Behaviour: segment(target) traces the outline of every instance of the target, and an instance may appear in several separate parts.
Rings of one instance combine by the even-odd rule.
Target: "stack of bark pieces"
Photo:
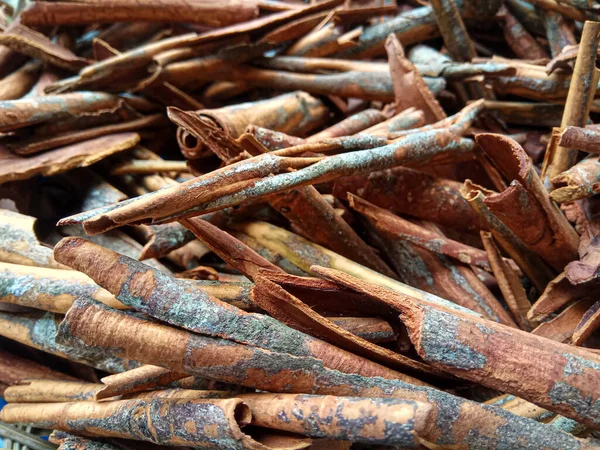
[[[600,8],[588,0],[433,0],[426,6],[373,1],[177,0],[30,1],[23,9],[5,6],[0,19],[0,394],[6,401],[0,421],[54,430],[49,440],[63,449],[149,449],[170,446],[229,449],[375,448],[576,449],[600,447],[600,241],[600,142],[597,57],[600,40]],[[24,446],[48,449],[33,437]]]

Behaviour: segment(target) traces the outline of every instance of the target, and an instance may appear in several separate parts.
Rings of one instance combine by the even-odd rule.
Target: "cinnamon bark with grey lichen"
[[[98,348],[78,348],[57,343],[56,336],[58,326],[64,316],[47,312],[42,312],[19,314],[15,314],[0,312],[0,335],[45,352],[88,365],[112,373],[120,372],[137,366],[136,361],[125,360],[114,356],[110,349]]]
[[[61,328],[60,338],[76,340],[81,344],[95,346],[99,345],[118,349],[118,354],[132,356],[149,362],[158,361],[172,369],[274,392],[289,392],[370,397],[395,397],[431,403],[437,420],[431,423],[422,437],[427,441],[447,445],[456,444],[457,449],[479,444],[482,431],[486,436],[485,445],[494,448],[530,449],[534,448],[575,449],[586,447],[586,442],[531,420],[515,416],[499,408],[470,401],[431,388],[415,386],[401,381],[348,375],[327,369],[316,359],[292,357],[213,338],[205,337],[143,320],[89,301],[79,300],[69,313]],[[99,333],[91,330],[98,321],[104,324]],[[475,429],[479,432],[468,432]]]
[[[374,363],[288,327],[267,316],[245,312],[218,300],[184,282],[168,276],[137,261],[118,254],[85,240],[76,238],[64,238],[54,249],[57,258],[86,273],[126,304],[152,317],[194,332],[223,337],[254,346],[301,356],[319,357],[327,364],[334,364],[334,368],[352,373],[404,378],[418,384],[419,381]]]
[[[307,138],[307,142],[315,142],[324,139],[345,136],[349,136],[360,132],[386,120],[385,115],[377,109],[369,108],[346,118],[331,126]]]
[[[35,229],[36,218],[5,209],[0,209],[0,261],[8,263],[40,267],[44,267],[60,269],[66,269],[66,267],[54,260],[52,249],[42,244],[39,240],[36,234]]]
[[[258,276],[255,281],[256,285],[252,292],[252,298],[262,309],[268,312],[271,316],[293,328],[309,333],[326,341],[373,361],[417,375],[429,374],[440,375],[421,363],[369,342],[348,332],[331,321],[315,312],[311,308],[269,279],[269,272],[263,273]]]
[[[553,189],[550,194],[550,198],[558,203],[572,202],[583,198],[590,197],[600,192],[600,163],[597,155],[591,155],[576,164],[570,168],[551,179]]]
[[[58,224],[83,223],[87,233],[95,234],[128,223],[152,220],[166,222],[207,212],[250,201],[297,187],[329,181],[344,176],[368,172],[402,164],[413,166],[429,163],[439,164],[469,160],[473,157],[472,151],[473,141],[459,137],[444,129],[412,134],[388,145],[374,149],[345,153],[325,158],[287,158],[266,154],[236,163],[180,185],[123,202],[116,206],[65,218]],[[300,169],[293,172],[279,173],[293,167]],[[226,179],[222,176],[228,173],[233,174]],[[205,194],[198,196],[198,190]],[[170,201],[173,196],[178,201]],[[277,173],[274,177],[267,175]]]
[[[123,304],[116,300],[113,295],[98,286],[89,278],[83,274],[75,271],[25,266],[0,262],[0,302],[10,303],[63,314],[67,311],[77,297],[84,295],[95,299],[115,308],[120,309],[126,308]]]
[[[152,442],[158,444],[199,446],[203,448],[268,449],[241,431],[240,427],[250,423],[251,411],[240,399],[208,400],[173,400],[153,399],[151,400],[126,400],[97,403],[11,404],[5,407],[0,414],[2,420],[8,423],[26,423],[34,426],[57,429],[69,432],[100,437],[117,437]]]
[[[599,130],[582,128],[574,126],[566,126],[560,133],[560,145],[564,147],[571,148],[590,153],[600,153],[600,134]]]
[[[425,124],[425,114],[422,110],[418,110],[413,107],[409,107],[383,122],[377,124],[358,133],[360,135],[383,136],[387,137],[403,131],[416,128]]]
[[[82,401],[93,401],[96,393],[102,388],[102,384],[85,382],[72,381],[40,380],[33,379],[25,381],[20,385],[8,387],[3,394],[4,399],[10,403],[52,403]]]

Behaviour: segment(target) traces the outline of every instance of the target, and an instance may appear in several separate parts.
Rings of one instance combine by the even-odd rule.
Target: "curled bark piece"
[[[482,241],[488,257],[495,278],[502,293],[504,299],[517,323],[522,330],[531,331],[531,325],[527,318],[527,314],[531,306],[524,289],[517,274],[514,270],[502,257],[493,240],[491,233],[487,232],[481,232]]]
[[[496,216],[508,226],[525,244],[539,255],[558,272],[568,263],[577,257],[578,235],[558,208],[548,199],[548,195],[527,154],[515,141],[501,135],[479,134],[476,139],[478,143],[507,179],[512,180],[510,187],[500,194],[487,196],[484,202]],[[531,217],[524,217],[527,213]]]
[[[0,395],[2,395],[3,390],[8,386],[21,384],[24,380],[33,378],[43,380],[64,380],[77,381],[74,377],[54,370],[35,362],[10,353],[4,350],[0,350]]]
[[[42,244],[37,238],[34,227],[37,219],[33,217],[25,215],[5,209],[0,209],[0,260],[3,262],[31,266],[44,267],[60,269],[66,269],[66,267],[54,260],[52,249]]]
[[[461,189],[461,193],[465,199],[478,214],[480,218],[485,224],[485,228],[491,231],[495,239],[524,272],[532,282],[538,291],[542,291],[554,276],[552,270],[515,235],[512,230],[501,221],[490,210],[485,203],[486,196],[491,192],[467,180]]]
[[[12,25],[0,35],[0,44],[26,55],[52,64],[56,66],[76,72],[89,64],[88,60],[79,57],[71,51],[57,43],[53,43],[49,38],[23,25],[17,23]]]
[[[32,379],[20,385],[7,388],[3,396],[6,401],[12,403],[52,403],[82,401],[93,401],[96,393],[102,388],[101,384],[71,381],[61,381],[39,380]]]
[[[569,89],[562,120],[561,127],[572,125],[583,127],[587,121],[592,103],[594,99],[600,77],[600,73],[595,65],[598,46],[600,42],[600,22],[585,21],[578,54],[576,61],[572,80]],[[574,165],[577,159],[577,151],[559,146],[552,149],[542,172],[552,178],[567,170]]]
[[[569,343],[577,326],[584,317],[586,313],[595,302],[590,299],[581,299],[576,301],[555,317],[548,321],[542,323],[532,331],[533,334],[547,338],[558,342]]]
[[[441,235],[402,218],[374,205],[351,193],[348,193],[348,199],[351,208],[373,221],[377,229],[391,234],[395,237],[405,240],[430,251],[449,256],[465,264],[474,265],[490,271],[490,263],[486,252],[482,250],[445,237]]]
[[[550,195],[551,199],[558,203],[572,202],[583,198],[590,197],[600,192],[600,163],[597,155],[593,155],[576,164],[564,172],[551,179],[553,189]]]
[[[296,91],[258,102],[249,102],[217,109],[196,111],[193,115],[221,129],[229,136],[237,138],[243,134],[248,125],[255,125],[286,133],[297,134],[304,134],[324,123],[327,117],[328,111],[327,107],[319,100],[305,92]],[[182,140],[183,136],[180,131],[178,141],[184,153],[188,158],[194,155],[187,150],[197,146],[189,140]],[[193,129],[187,128],[186,131],[199,138],[204,135],[196,133]],[[204,141],[210,137],[207,135],[203,142],[206,146],[209,142]],[[230,158],[237,155],[233,154]]]
[[[388,380],[378,377],[371,378],[345,374],[327,369],[317,360],[274,353],[212,338],[205,337],[135,318],[125,313],[108,309],[101,304],[78,300],[62,324],[60,335],[63,339],[77,339],[79,343],[91,346],[101,345],[113,348],[121,355],[129,355],[148,362],[158,361],[172,369],[274,392],[288,392],[367,397],[394,397],[431,403],[438,418],[426,431],[423,436],[426,441],[447,445],[456,444],[460,448],[466,448],[479,442],[479,434],[485,430],[487,446],[498,449],[503,448],[527,449],[532,447],[553,449],[580,448],[583,443],[570,435],[531,420],[515,416],[499,408],[470,401],[424,386],[414,386],[399,380]],[[95,323],[103,323],[102,327],[92,331]],[[479,433],[469,433],[475,426]]]
[[[496,389],[500,388],[545,408],[594,427],[599,426],[597,380],[600,376],[600,358],[589,352],[487,321],[446,312],[407,301],[400,306],[402,319],[409,331],[410,338],[419,354],[424,360],[441,369],[456,375]],[[532,370],[527,357],[523,362],[508,356],[518,354],[536,355],[536,360],[542,365],[531,378],[524,378],[521,374]]]
[[[121,372],[139,365],[134,361],[130,361],[115,357],[109,349],[99,348],[77,348],[61,344],[56,341],[56,334],[60,321],[64,318],[60,315],[46,312],[20,314],[0,313],[0,335],[17,341],[23,344],[40,350],[94,367],[112,373]]]
[[[188,377],[187,374],[175,372],[169,370],[161,367],[150,365],[145,365],[117,374],[108,376],[101,379],[102,383],[101,388],[94,393],[94,400],[98,400],[120,395],[129,394],[147,390],[159,386],[163,386],[172,382]]]
[[[444,297],[464,307],[474,311],[492,320],[511,326],[515,326],[513,319],[509,316],[498,301],[472,273],[471,269],[467,267],[454,266],[447,263],[450,268],[451,275],[447,278],[443,278],[445,271],[440,267],[430,271],[431,284],[444,284],[445,286],[439,289],[445,293]],[[402,227],[407,228],[399,217],[380,209],[357,197],[350,197],[351,206],[366,216],[368,221],[379,234],[387,241],[394,241],[398,239],[405,239],[406,234],[402,232]],[[440,253],[440,247],[447,245],[456,249],[462,246],[458,242],[446,244],[445,237],[430,229],[421,228],[424,233],[420,233],[416,226],[408,222],[409,228],[413,237],[417,228],[417,245],[432,251]],[[409,238],[409,243],[414,240]]]
[[[535,39],[528,31],[509,10],[505,8],[501,12],[502,24],[505,38],[510,47],[519,58],[532,60],[539,59],[548,58],[549,56],[545,50],[541,47]]]
[[[396,334],[388,322],[384,320],[376,318],[360,317],[331,317],[328,319],[336,325],[353,334],[367,341],[374,343],[378,343],[391,342],[396,340]]]
[[[541,321],[549,317],[552,313],[557,311],[566,305],[577,300],[589,298],[593,298],[598,294],[600,287],[597,283],[573,285],[568,279],[565,273],[563,272],[550,282],[540,297],[534,304],[528,313],[528,320]]]
[[[344,176],[378,170],[401,164],[416,165],[427,163],[448,163],[472,158],[472,140],[461,138],[444,129],[409,135],[391,144],[373,149],[340,154],[322,159],[277,157],[269,153],[236,163],[180,185],[124,202],[114,207],[71,217],[61,220],[59,224],[79,223],[85,220],[84,227],[89,234],[96,234],[122,224],[152,218],[156,222],[158,218],[163,221],[170,221],[180,217],[197,215],[205,211],[212,211],[284,191],[296,187],[328,181]],[[268,175],[292,168],[306,167],[294,172],[280,173],[274,176]],[[206,188],[219,186],[221,191],[207,193]],[[221,176],[229,172],[237,174],[225,180]],[[177,202],[167,201],[172,194],[178,198]],[[199,189],[207,195],[195,195]],[[256,181],[251,178],[267,176]],[[149,209],[147,202],[151,203],[153,207]]]
[[[31,88],[35,85],[39,78],[42,70],[42,64],[35,61],[27,64],[1,79],[0,82],[0,100],[12,100],[20,98],[29,92]]]
[[[552,127],[560,125],[563,110],[563,106],[551,103],[516,102],[485,100],[485,109],[491,112],[500,119],[508,123],[520,125],[535,126],[547,126]]]
[[[246,394],[239,397],[250,407],[252,414],[252,424],[259,426],[298,433],[317,438],[325,438],[377,445],[397,445],[412,447],[417,445],[430,418],[431,406],[423,403],[397,399],[369,399],[354,397],[342,397],[284,394]]]
[[[590,153],[600,153],[600,132],[575,126],[566,126],[560,133],[560,145],[564,147],[571,148]]]
[[[117,445],[104,440],[94,439],[78,436],[61,431],[54,430],[49,437],[49,441],[55,444],[59,445],[58,450],[119,450],[122,448]]]
[[[44,310],[57,313],[65,313],[76,298],[82,295],[86,295],[117,309],[123,309],[127,307],[116,300],[113,295],[98,286],[88,277],[81,273],[74,271],[35,267],[4,263],[0,263],[0,301]]]
[[[410,107],[414,107],[423,111],[424,115],[425,123],[433,123],[446,117],[446,115],[433,94],[427,87],[423,79],[418,72],[417,68],[404,56],[404,52],[401,44],[397,37],[392,34],[387,39],[385,44],[392,78],[396,109],[398,112]]]
[[[448,301],[387,277],[358,264],[348,259],[288,231],[265,222],[252,222],[235,225],[241,230],[260,241],[268,248],[283,255],[306,272],[312,273],[311,266],[320,265],[343,271],[356,277],[384,287],[395,292],[399,292],[427,301],[453,307],[459,307]]]
[[[73,144],[103,136],[121,132],[140,131],[146,128],[165,124],[166,120],[163,115],[156,114],[125,122],[101,126],[78,131],[79,130],[69,131],[50,136],[36,136],[29,138],[19,138],[18,140],[6,141],[5,146],[13,152],[19,155],[28,155],[51,149]]]
[[[256,18],[258,14],[257,2],[251,1],[228,0],[217,5],[209,1],[182,1],[164,0],[147,2],[144,8],[139,8],[139,4],[132,0],[118,1],[104,1],[100,3],[90,2],[83,0],[58,2],[36,1],[21,13],[21,19],[24,24],[33,26],[54,25],[72,25],[102,22],[112,23],[116,21],[167,22],[186,22],[206,24],[210,26],[219,27],[230,25]]]
[[[55,248],[55,257],[87,273],[126,304],[162,321],[199,333],[222,337],[265,349],[302,356],[318,357],[323,360],[325,365],[334,364],[336,369],[364,374],[403,378],[402,374],[393,371],[288,327],[267,316],[245,312],[211,297],[199,289],[190,286],[185,282],[165,275],[137,261],[118,254],[85,240],[76,238],[64,238]],[[100,267],[112,267],[112,271],[106,272]],[[106,262],[100,266],[97,261]]]
[[[10,181],[27,179],[39,174],[48,176],[79,167],[86,167],[111,155],[134,147],[140,140],[140,136],[132,131],[127,133],[118,133],[104,136],[59,148],[51,152],[39,154],[27,158],[18,156],[0,147],[0,161],[2,162],[0,172],[0,183]]]
[[[150,238],[144,246],[139,258],[141,260],[152,258],[160,258],[165,256],[170,252],[177,249],[194,240],[195,238],[194,234],[178,223],[174,222],[157,226],[150,226],[152,233]]]
[[[11,404],[0,412],[3,421],[10,423],[26,423],[36,426],[42,426],[80,434],[104,437],[118,437],[151,442],[162,445],[190,445],[204,448],[259,449],[268,449],[241,431],[241,427],[251,422],[252,412],[240,399],[208,400],[173,400],[153,399],[151,400],[126,400],[97,403],[23,404]]]
[[[53,96],[46,96],[27,99],[12,100],[0,102],[0,107],[2,111],[0,115],[0,132],[10,131],[43,122],[88,114],[98,114],[102,112],[116,111],[122,105],[119,97],[99,92],[79,92],[75,93]]]
[[[300,300],[289,293],[279,286],[268,279],[268,272],[256,278],[256,286],[252,292],[252,298],[258,305],[272,316],[294,328],[311,333],[316,336],[354,353],[387,366],[417,374],[429,373],[431,372],[427,366],[404,356],[371,343],[348,332],[331,321],[315,312]],[[421,381],[413,379],[410,383],[420,385]]]
[[[131,160],[131,161],[118,166],[111,171],[111,175],[125,175],[150,174],[168,172],[174,173],[189,172],[189,169],[185,161],[150,160]]]
[[[416,128],[425,124],[425,113],[412,107],[404,110],[385,121],[366,129],[359,133],[361,135],[367,135],[392,136],[403,131]]]
[[[600,302],[595,302],[586,312],[574,330],[571,341],[574,345],[580,345],[586,341],[600,326]]]
[[[454,181],[435,177],[416,170],[404,167],[396,167],[392,169],[372,172],[364,176],[343,177],[335,181],[333,194],[343,200],[347,199],[348,193],[352,193],[381,208],[389,210],[396,214],[406,214],[434,222],[441,225],[471,232],[478,232],[482,226],[482,221],[460,194],[461,183]]]

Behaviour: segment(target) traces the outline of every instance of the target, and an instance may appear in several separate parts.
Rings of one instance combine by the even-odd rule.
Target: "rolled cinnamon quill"
[[[79,345],[104,346],[114,349],[122,356],[134,357],[146,362],[158,361],[174,370],[271,391],[367,397],[395,397],[432,404],[438,420],[426,428],[423,438],[427,441],[447,445],[456,444],[458,448],[467,448],[479,441],[475,433],[453,433],[452,428],[485,430],[488,436],[487,445],[493,448],[526,448],[532,446],[559,449],[583,446],[583,442],[567,434],[529,419],[521,418],[499,408],[462,399],[432,388],[412,385],[399,380],[389,380],[379,377],[368,378],[354,374],[350,375],[324,368],[320,361],[312,358],[296,357],[245,346],[227,341],[202,336],[140,319],[90,300],[79,299],[68,313],[59,333],[60,339],[78,341]],[[96,328],[95,323],[102,323],[104,327]],[[496,427],[499,420],[504,426]]]

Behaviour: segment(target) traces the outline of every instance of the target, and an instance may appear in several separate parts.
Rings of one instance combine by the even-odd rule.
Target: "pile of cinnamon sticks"
[[[600,449],[600,126],[600,71],[595,67],[600,43],[600,6],[590,0],[446,0],[390,2],[363,0],[230,0],[215,2],[207,0],[51,0],[7,3],[0,9],[0,396],[8,403],[0,412],[0,434],[17,424],[48,430],[51,444],[17,431],[10,437],[31,449],[157,449],[171,446],[214,449],[376,449],[380,447],[446,449]]]

